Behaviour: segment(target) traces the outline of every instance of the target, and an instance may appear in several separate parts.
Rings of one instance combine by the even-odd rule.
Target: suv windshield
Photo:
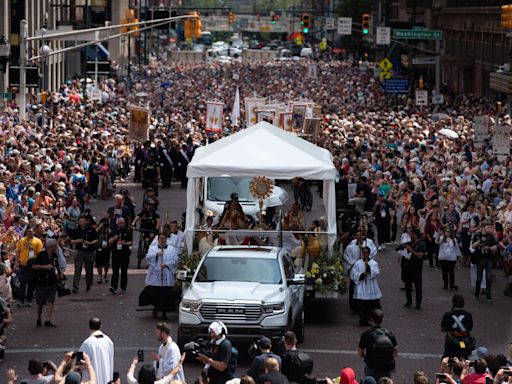
[[[202,264],[194,282],[234,281],[241,282],[254,282],[264,284],[281,284],[282,280],[280,267],[277,259],[268,259],[237,257],[207,257]]]
[[[251,178],[225,177],[209,177],[207,180],[207,200],[212,201],[231,201],[231,193],[237,193],[239,202],[249,202],[255,200],[251,197],[249,187],[250,189]]]

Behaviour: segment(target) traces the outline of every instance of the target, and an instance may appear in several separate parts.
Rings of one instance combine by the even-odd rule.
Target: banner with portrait
[[[206,127],[206,131],[211,131],[218,132],[222,131],[223,119],[224,103],[211,101],[207,101],[207,114]]]
[[[307,103],[294,103],[291,110],[292,112],[293,128],[294,130],[302,132],[304,126],[306,111]]]
[[[285,130],[286,131],[293,131],[293,123],[292,112],[280,112],[279,117],[279,127]]]
[[[245,98],[245,108],[246,126],[249,127],[257,123],[258,122],[257,109],[265,104],[265,98],[251,97],[253,98]]]
[[[150,121],[150,110],[147,108],[136,106],[130,106],[129,135],[130,139],[134,141],[146,141],[148,138],[148,133]]]

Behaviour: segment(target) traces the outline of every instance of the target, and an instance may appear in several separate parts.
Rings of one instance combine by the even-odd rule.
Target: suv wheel
[[[304,316],[305,318],[304,311],[305,310],[301,310],[295,322],[294,326],[292,330],[295,333],[297,340],[298,343],[303,343],[304,339],[304,333],[305,326],[304,321],[305,323]]]

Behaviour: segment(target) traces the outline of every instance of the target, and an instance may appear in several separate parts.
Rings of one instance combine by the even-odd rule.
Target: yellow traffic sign
[[[327,47],[327,41],[324,37],[319,44],[319,49],[321,50],[325,50]]]
[[[380,60],[379,66],[382,70],[384,72],[388,72],[393,68],[393,64],[392,63],[388,58],[384,58],[381,62]]]
[[[391,77],[391,72],[383,71],[381,71],[380,74],[380,78],[383,79],[390,79]]]

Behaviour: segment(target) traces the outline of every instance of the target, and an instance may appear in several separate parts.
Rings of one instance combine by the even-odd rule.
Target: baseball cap
[[[264,348],[266,349],[271,348],[272,344],[270,339],[267,337],[261,337],[258,341],[258,345],[260,348]]]
[[[80,384],[81,382],[81,375],[77,372],[69,372],[66,376],[65,380],[65,384]]]
[[[477,349],[473,350],[469,356],[468,355],[468,360],[474,361],[479,359],[482,358],[489,356],[489,352],[487,348],[485,347],[478,347]]]

